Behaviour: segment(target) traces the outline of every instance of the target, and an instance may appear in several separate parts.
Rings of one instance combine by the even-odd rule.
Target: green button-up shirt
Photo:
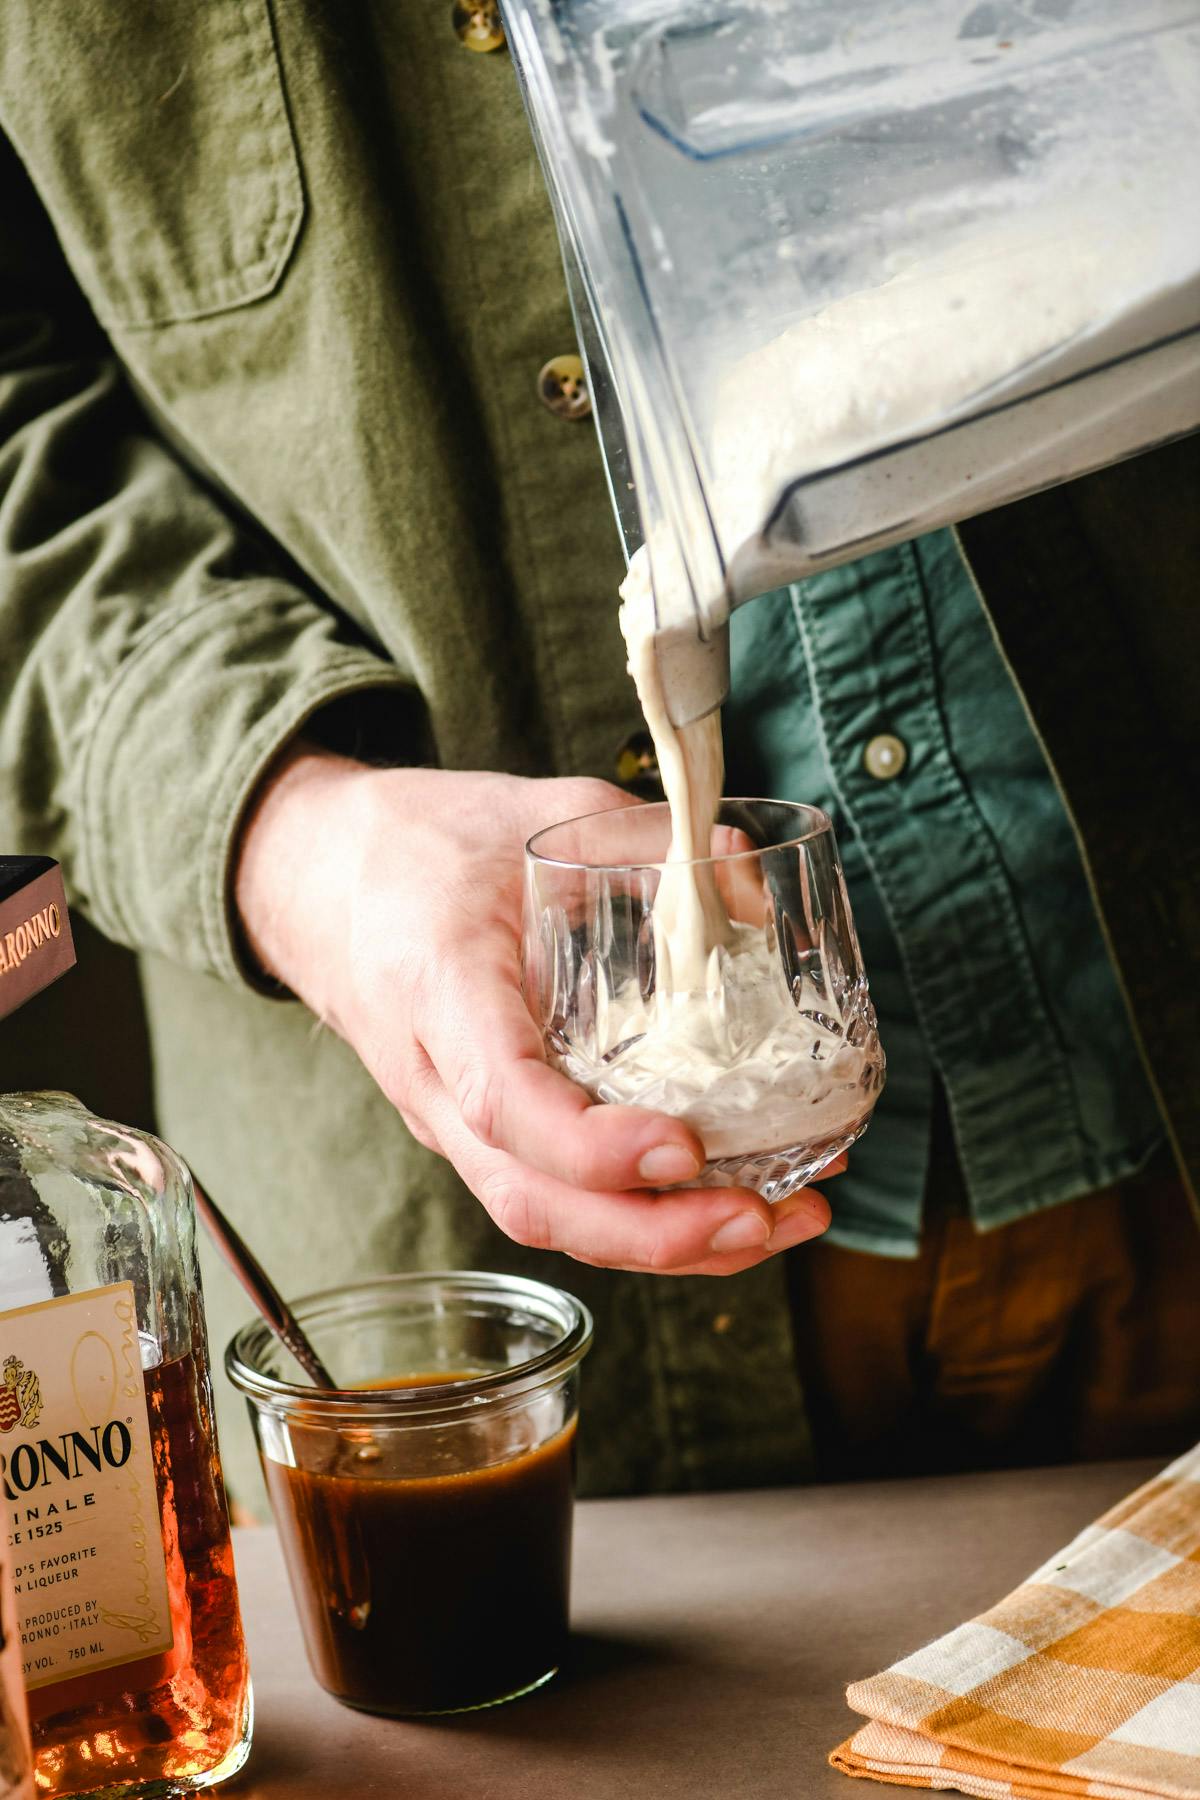
[[[0,716],[0,843],[60,859],[76,911],[139,954],[160,1123],[292,1295],[382,1270],[455,1266],[507,1269],[569,1286],[597,1318],[585,1382],[580,1482],[591,1492],[791,1481],[807,1468],[808,1444],[781,1258],[724,1283],[601,1271],[506,1240],[446,1163],[416,1143],[348,1047],[298,1006],[258,993],[232,927],[228,869],[243,809],[279,748],[317,713],[354,753],[531,774],[614,774],[638,714],[615,619],[619,551],[592,427],[554,417],[539,400],[538,370],[574,342],[553,225],[509,60],[463,50],[445,1],[373,7],[238,0],[187,7],[142,0],[4,0],[0,15]],[[1200,747],[1186,653],[1197,641],[1190,520],[1195,469],[1185,444],[966,527],[965,546],[1070,801],[1177,1144],[1200,1166],[1193,992],[1198,845],[1188,795]],[[93,1046],[78,1090],[101,1105],[117,1051],[110,991],[93,979],[92,1003],[72,997],[64,1037]],[[71,1080],[61,1043],[36,1056],[32,1008],[9,1038],[13,1086]],[[239,1493],[251,1489],[255,1457],[242,1402],[218,1386],[224,1465]],[[1119,666],[1123,679],[1104,699],[1108,733],[1079,758],[1090,681],[1045,683],[1044,671]],[[205,1277],[211,1340],[218,1351],[248,1308],[234,1279],[210,1260]],[[888,722],[911,737],[912,769],[889,792],[909,793],[925,742],[895,713]],[[889,1019],[893,1103],[905,1059]],[[892,1008],[875,955],[880,1010]]]
[[[1138,1166],[1161,1139],[1161,1126],[1097,919],[1071,823],[997,645],[954,533],[945,530],[771,594],[734,614],[732,691],[726,730],[731,789],[817,802],[834,816],[855,917],[889,1062],[888,1085],[847,1173],[827,1189],[835,1213],[830,1239],[856,1249],[910,1257],[919,1243],[935,1070],[946,1086],[973,1219],[984,1229],[1097,1188]]]

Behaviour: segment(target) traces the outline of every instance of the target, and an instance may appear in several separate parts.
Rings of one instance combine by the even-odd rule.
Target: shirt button
[[[646,732],[634,732],[621,746],[616,757],[615,772],[617,782],[628,787],[652,784],[659,782],[659,770],[650,735]]]
[[[863,762],[868,774],[881,781],[893,779],[903,771],[908,759],[908,748],[900,738],[892,734],[879,734],[868,742],[863,753]]]
[[[576,420],[588,417],[592,409],[582,360],[576,355],[560,355],[549,360],[540,371],[538,378],[538,390],[541,400],[552,413],[565,419]]]
[[[477,0],[476,4],[455,3],[452,12],[452,23],[460,42],[469,50],[486,53],[502,48],[506,41],[497,0]]]

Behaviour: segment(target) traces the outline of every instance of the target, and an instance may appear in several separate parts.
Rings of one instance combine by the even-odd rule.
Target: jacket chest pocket
[[[267,296],[281,280],[301,226],[305,199],[283,87],[268,0],[0,0],[0,118],[43,198],[75,274],[103,325],[143,328],[217,314]]]

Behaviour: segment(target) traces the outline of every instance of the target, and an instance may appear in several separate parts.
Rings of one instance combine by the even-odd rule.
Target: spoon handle
[[[193,1174],[193,1185],[197,1210],[216,1246],[263,1317],[317,1387],[336,1390],[337,1384],[311,1345],[289,1306],[274,1286],[254,1255],[226,1217],[211,1199]]]

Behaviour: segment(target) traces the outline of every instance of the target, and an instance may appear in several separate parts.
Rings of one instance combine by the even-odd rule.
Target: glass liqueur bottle
[[[68,1094],[0,1095],[0,1481],[34,1747],[37,1794],[48,1800],[99,1794],[127,1797],[179,1794],[213,1785],[241,1768],[250,1747],[251,1698],[213,1414],[190,1176],[174,1152],[147,1134],[97,1118]]]

